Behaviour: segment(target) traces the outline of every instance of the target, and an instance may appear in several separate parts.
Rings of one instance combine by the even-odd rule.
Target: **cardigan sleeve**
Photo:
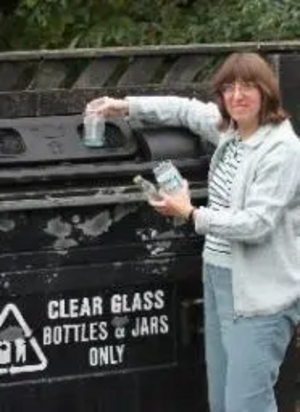
[[[198,233],[203,234],[209,233],[222,238],[233,241],[240,241],[248,243],[258,243],[262,242],[274,231],[279,220],[282,218],[285,211],[293,200],[300,183],[300,151],[298,141],[294,148],[286,144],[279,144],[266,154],[263,160],[259,163],[255,178],[249,185],[249,190],[247,190],[244,208],[241,210],[227,209],[229,210],[216,211],[206,207],[201,207],[195,211],[195,228]]]
[[[126,98],[129,103],[129,118],[133,120],[138,120],[172,126],[181,126],[189,128],[190,130],[204,139],[210,141],[212,144],[217,145],[220,137],[220,133],[218,129],[218,125],[221,119],[221,115],[217,105],[211,102],[205,103],[199,100],[173,96],[148,96],[136,97],[130,96]]]

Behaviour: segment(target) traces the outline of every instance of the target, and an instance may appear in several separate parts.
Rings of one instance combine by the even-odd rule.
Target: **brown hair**
[[[262,104],[259,123],[262,125],[269,123],[278,124],[289,117],[281,105],[281,101],[279,87],[279,83],[269,63],[256,53],[234,53],[229,56],[222,65],[213,77],[212,82],[213,92],[216,98],[222,117],[222,121],[219,128],[223,130],[229,126],[231,119],[229,114],[226,109],[224,102],[222,89],[226,83],[231,83],[237,80],[254,83],[258,88],[261,94],[262,100]]]

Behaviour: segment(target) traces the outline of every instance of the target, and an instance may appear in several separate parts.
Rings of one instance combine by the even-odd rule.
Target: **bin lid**
[[[198,175],[197,180],[203,181],[198,190],[200,196],[205,196],[205,182],[208,163],[205,150],[199,146],[200,139],[186,130],[163,128],[149,128],[131,124],[123,119],[107,119],[105,127],[106,135],[106,145],[100,148],[93,148],[83,145],[83,115],[68,115],[66,116],[30,117],[10,119],[0,119],[0,212],[46,208],[67,207],[117,203],[128,203],[146,201],[145,196],[132,182],[133,175],[141,174],[150,176],[158,161],[169,158],[183,171]]]

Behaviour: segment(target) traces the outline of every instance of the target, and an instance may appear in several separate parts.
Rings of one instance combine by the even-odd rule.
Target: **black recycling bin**
[[[131,182],[136,173],[151,178],[153,167],[162,159],[172,159],[191,184],[191,192],[198,205],[206,202],[206,178],[211,148],[185,129],[160,128],[129,124],[123,120],[108,119],[106,124],[107,146],[100,149],[87,148],[82,143],[82,118],[78,115],[65,116],[0,119],[0,282],[1,288],[0,313],[0,412],[99,412],[207,411],[205,372],[203,357],[202,291],[201,278],[201,251],[203,239],[181,221],[161,217],[149,207],[143,195]]]
[[[299,42],[251,43],[92,49],[27,51],[3,53],[0,60],[0,231],[0,412],[45,411],[100,412],[207,411],[203,340],[201,269],[202,238],[180,222],[161,217],[150,208],[140,192],[131,183],[136,173],[151,178],[153,168],[159,160],[171,158],[190,183],[195,204],[206,203],[207,172],[211,149],[184,129],[157,128],[110,119],[107,123],[107,146],[103,149],[88,149],[82,143],[82,119],[78,114],[89,100],[104,95],[119,97],[130,95],[176,95],[211,100],[208,80],[221,60],[230,52],[248,49],[262,53],[271,61],[277,71],[284,105],[291,114],[296,131],[300,132],[299,102],[300,70]],[[292,341],[283,364],[276,390],[280,412],[296,412],[300,405],[300,329]]]

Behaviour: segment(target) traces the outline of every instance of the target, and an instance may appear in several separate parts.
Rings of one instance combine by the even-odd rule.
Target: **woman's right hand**
[[[105,97],[98,98],[91,101],[86,105],[85,112],[87,114],[91,113],[95,113],[103,116],[104,117],[118,117],[125,116],[129,114],[129,102],[125,99],[119,99],[111,98],[107,96],[103,96]]]

